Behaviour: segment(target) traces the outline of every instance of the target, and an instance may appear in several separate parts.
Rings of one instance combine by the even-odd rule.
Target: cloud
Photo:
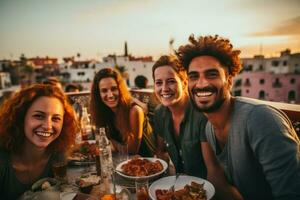
[[[271,28],[271,29],[259,32],[250,33],[249,36],[259,37],[262,36],[281,36],[300,37],[300,16],[297,16],[297,17],[287,20],[286,20],[282,22],[278,25]]]

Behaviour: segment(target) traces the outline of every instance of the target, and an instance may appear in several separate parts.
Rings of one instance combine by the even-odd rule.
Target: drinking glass
[[[117,156],[117,164],[118,164],[124,161],[128,160],[128,144],[117,144],[118,151]]]
[[[112,173],[111,177],[108,177],[102,178],[102,183],[100,185],[100,195],[101,199],[111,199],[116,200],[116,187],[114,179],[114,175]]]
[[[53,159],[52,166],[52,170],[54,177],[55,178],[62,181],[68,181],[66,180],[67,176],[67,161],[64,155],[60,154],[62,155],[58,155]]]
[[[148,190],[149,188],[149,184],[147,179],[143,180],[137,180],[135,181],[136,197],[137,200],[148,200],[149,198]]]

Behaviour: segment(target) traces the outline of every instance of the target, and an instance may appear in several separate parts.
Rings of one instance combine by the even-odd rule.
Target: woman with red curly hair
[[[56,156],[66,153],[69,148],[74,142],[75,138],[74,134],[78,129],[77,123],[73,109],[68,103],[65,95],[58,89],[50,85],[43,85],[38,84],[25,88],[13,95],[2,104],[0,110],[1,115],[0,118],[0,199],[15,199],[27,190],[30,189],[32,184],[41,178],[53,176],[51,169],[51,164]]]

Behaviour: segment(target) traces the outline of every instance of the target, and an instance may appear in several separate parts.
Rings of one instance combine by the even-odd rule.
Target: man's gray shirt
[[[226,143],[224,148],[221,152],[217,152],[218,150],[213,127],[211,123],[207,122],[206,130],[207,140],[211,145],[223,167],[228,178],[231,183],[238,188],[244,198],[249,200],[264,199],[285,199],[289,200],[296,199],[300,200],[300,143],[291,123],[285,114],[278,110],[269,106],[261,104],[249,99],[236,96],[231,117],[231,125]]]

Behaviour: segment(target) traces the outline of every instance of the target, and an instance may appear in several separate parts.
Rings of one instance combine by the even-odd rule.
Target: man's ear
[[[227,80],[228,84],[228,88],[231,89],[233,84],[233,76],[229,75],[228,75]]]

